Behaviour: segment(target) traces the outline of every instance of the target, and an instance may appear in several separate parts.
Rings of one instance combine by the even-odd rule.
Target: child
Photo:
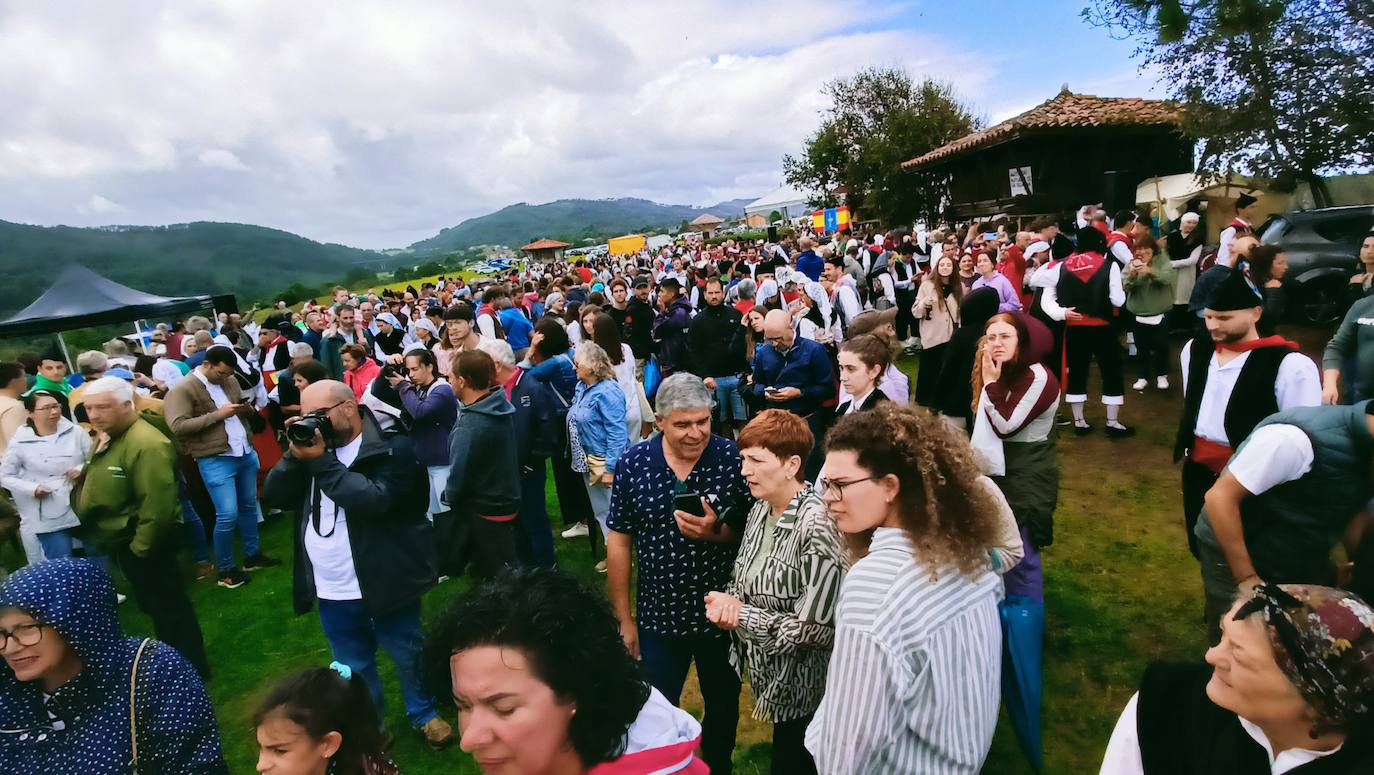
[[[274,775],[400,775],[397,767],[383,751],[383,738],[370,695],[361,680],[353,680],[348,666],[335,662],[328,668],[310,668],[285,677],[272,688],[253,717],[260,750],[257,771]]]

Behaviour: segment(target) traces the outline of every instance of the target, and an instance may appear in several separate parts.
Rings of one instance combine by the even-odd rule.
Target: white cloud
[[[204,149],[196,157],[202,166],[234,171],[247,171],[248,167],[242,162],[236,154],[229,150],[221,148]]]
[[[118,213],[126,212],[127,208],[122,205],[103,196],[98,194],[94,194],[83,204],[78,206],[78,212],[92,214],[101,216]]]
[[[160,223],[201,219],[245,221],[289,229],[313,238],[379,248],[405,245],[465,218],[518,201],[540,202],[563,197],[642,196],[665,202],[705,204],[728,197],[761,195],[781,182],[781,155],[796,151],[817,122],[823,82],[870,64],[904,64],[914,74],[946,78],[966,97],[995,82],[1004,64],[926,33],[895,28],[900,10],[861,0],[585,2],[410,0],[394,3],[245,0],[182,0],[157,3],[91,5],[74,15],[55,4],[9,5],[0,22],[0,182],[0,217],[42,223],[96,223],[113,211],[135,222]],[[88,193],[95,188],[120,204],[124,211],[103,210]],[[84,202],[73,219],[69,202]]]

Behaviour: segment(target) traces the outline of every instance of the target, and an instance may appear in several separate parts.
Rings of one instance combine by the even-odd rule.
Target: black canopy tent
[[[81,265],[73,264],[64,269],[50,288],[17,314],[0,323],[0,337],[25,337],[55,334],[65,359],[72,366],[61,332],[94,326],[125,323],[151,317],[163,317],[181,313],[215,309],[216,305],[233,307],[233,297],[217,297],[206,295],[183,297],[163,297],[136,290],[112,281]]]
[[[150,317],[159,317],[214,308],[216,299],[209,295],[182,297],[163,297],[136,290],[110,280],[83,266],[73,264],[64,269],[52,286],[38,298],[14,316],[0,323],[0,337],[32,336],[55,333],[94,326],[123,323]]]

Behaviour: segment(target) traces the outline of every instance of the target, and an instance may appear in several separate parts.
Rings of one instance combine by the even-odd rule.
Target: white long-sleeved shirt
[[[1225,428],[1225,415],[1235,384],[1250,354],[1244,351],[1223,366],[1219,365],[1217,355],[1213,354],[1209,361],[1207,377],[1194,430],[1194,435],[1224,446],[1230,446]],[[1318,406],[1321,402],[1321,378],[1315,363],[1307,356],[1297,351],[1287,354],[1280,363],[1274,389],[1279,411],[1302,406]],[[1182,349],[1181,360],[1183,384],[1188,385],[1192,342]]]
[[[1037,275],[1037,286],[1041,281],[1039,275],[1046,272],[1052,273],[1043,278],[1044,292],[1041,298],[1041,306],[1046,315],[1057,321],[1065,321],[1067,308],[1060,306],[1057,299],[1057,285],[1062,268],[1062,264],[1047,268]],[[1112,305],[1119,308],[1126,304],[1126,295],[1122,281],[1120,264],[1113,261],[1110,268],[1109,287],[1109,298]]]

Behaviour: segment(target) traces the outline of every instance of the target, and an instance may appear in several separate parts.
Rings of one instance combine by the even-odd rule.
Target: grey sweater
[[[1339,369],[1342,373],[1342,382],[1346,387],[1347,392],[1353,388],[1362,399],[1374,397],[1374,297],[1366,297],[1356,302],[1351,306],[1325,350],[1322,361],[1322,369]]]

